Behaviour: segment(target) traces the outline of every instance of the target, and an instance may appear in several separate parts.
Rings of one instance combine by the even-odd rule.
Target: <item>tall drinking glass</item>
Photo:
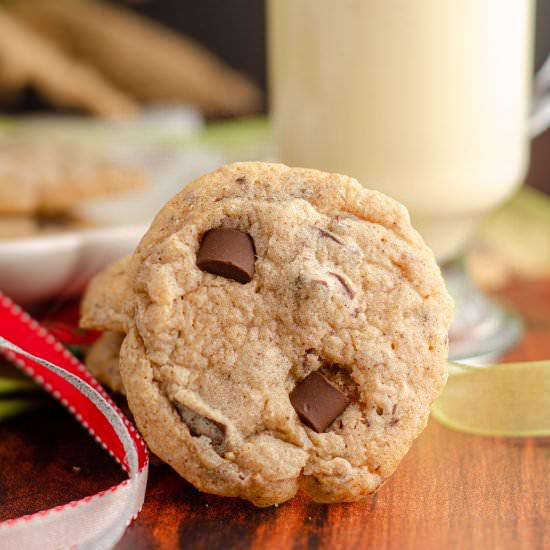
[[[509,196],[523,182],[528,158],[528,113],[531,90],[534,1],[525,0],[270,0],[268,14],[271,102],[278,159],[287,164],[345,173],[355,177],[365,186],[383,191],[408,206],[412,220],[443,266],[451,290],[457,298],[457,315],[451,329],[451,354],[454,359],[481,356],[504,349],[519,337],[519,320],[488,301],[468,283],[455,262],[482,217]]]

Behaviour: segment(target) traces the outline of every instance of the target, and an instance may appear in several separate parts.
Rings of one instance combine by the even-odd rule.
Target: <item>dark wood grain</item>
[[[128,530],[116,549],[123,550],[186,548],[197,550],[224,549],[312,549],[341,550],[353,548],[394,549],[488,549],[533,550],[550,548],[550,487],[550,439],[501,439],[470,436],[447,430],[432,420],[394,475],[378,492],[359,504],[318,505],[301,495],[279,507],[258,509],[243,501],[220,498],[199,493],[165,466],[152,466],[145,505],[140,517]],[[0,425],[0,518],[34,511],[105,488],[123,478],[119,468],[65,412],[56,407],[45,412]],[[509,354],[509,360],[550,358],[550,280],[516,283],[502,295],[525,314],[528,330],[520,345]]]
[[[0,424],[0,520],[38,511],[95,493],[123,480],[125,476],[117,464],[62,407],[52,400],[49,408]]]

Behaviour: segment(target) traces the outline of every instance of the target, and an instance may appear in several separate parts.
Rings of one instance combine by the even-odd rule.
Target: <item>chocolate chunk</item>
[[[255,254],[253,241],[248,234],[234,229],[220,228],[211,230],[205,234],[197,255],[197,266],[202,270],[212,274],[235,280],[241,283],[247,283],[253,278],[255,267]]]
[[[212,445],[215,449],[219,447],[224,443],[226,429],[224,425],[214,420],[208,418],[196,412],[180,403],[176,403],[175,406],[180,416],[189,429],[190,433],[193,437],[197,437],[204,436],[211,440]]]
[[[355,292],[353,288],[346,278],[340,274],[333,272],[329,272],[329,274],[337,279],[344,289],[350,298],[351,299],[353,299],[355,295]]]
[[[314,226],[319,232],[322,236],[331,240],[341,245],[345,244],[337,237],[332,233],[317,226]]]
[[[307,425],[317,432],[324,432],[329,425],[343,412],[349,403],[349,398],[319,372],[312,372],[294,388],[289,397],[292,405],[303,423]]]

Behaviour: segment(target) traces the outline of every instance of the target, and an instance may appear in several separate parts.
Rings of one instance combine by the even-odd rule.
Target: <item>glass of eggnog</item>
[[[509,346],[520,333],[519,321],[482,297],[461,274],[455,263],[481,219],[522,184],[528,162],[528,115],[531,93],[534,0],[269,0],[268,11],[271,113],[279,160],[287,164],[349,174],[369,188],[378,189],[405,204],[414,223],[442,266],[452,265],[447,271],[449,284],[458,299],[457,316],[451,330],[451,354],[455,359],[486,357]]]

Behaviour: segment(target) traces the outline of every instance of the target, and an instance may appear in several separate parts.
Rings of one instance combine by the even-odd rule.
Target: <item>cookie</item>
[[[345,176],[264,163],[241,163],[224,167],[193,182],[163,208],[140,243],[129,264],[122,316],[108,296],[102,317],[100,299],[95,302],[95,324],[121,326],[128,332],[120,351],[120,374],[135,421],[151,449],[200,490],[220,495],[240,497],[262,506],[284,502],[301,489],[318,502],[356,501],[373,492],[391,475],[427,422],[430,406],[446,381],[447,333],[453,306],[431,251],[411,226],[408,214],[401,205]]]
[[[52,103],[62,107],[80,108],[96,114],[114,118],[126,117],[137,113],[138,107],[134,99],[120,90],[94,68],[68,55],[47,38],[43,37],[2,5],[0,9],[0,57],[2,65],[0,73],[0,95],[11,95],[31,86]]]
[[[125,394],[120,375],[119,364],[119,354],[121,345],[124,338],[124,334],[112,332],[105,332],[89,349],[85,359],[85,365],[94,377],[114,392]]]
[[[122,92],[145,103],[162,104],[185,103],[194,105],[206,116],[231,116],[255,113],[261,110],[262,95],[258,87],[245,75],[233,69],[212,53],[191,39],[119,6],[103,2],[75,2],[71,0],[50,0],[31,5],[26,1],[10,2],[19,16],[34,29],[48,37],[54,43],[88,65],[94,67]]]
[[[88,286],[81,301],[81,309],[80,326],[87,329],[116,332],[121,333],[125,332],[127,323],[125,312],[125,303],[129,292],[128,285],[128,273],[130,258],[126,257],[115,262],[94,277]]]
[[[68,231],[90,228],[94,225],[68,213],[60,213],[55,215],[42,215],[38,216],[24,215],[0,215],[0,240],[17,239],[47,235],[56,234]]]
[[[15,239],[27,237],[35,235],[38,233],[39,229],[37,221],[33,217],[27,216],[2,216],[0,219],[0,240],[9,239]]]
[[[144,175],[139,171],[129,167],[116,165],[107,160],[98,158],[66,146],[42,146],[26,144],[1,143],[0,148],[0,214],[33,214],[37,212],[56,212],[63,211],[86,199],[141,188],[144,183]]]

